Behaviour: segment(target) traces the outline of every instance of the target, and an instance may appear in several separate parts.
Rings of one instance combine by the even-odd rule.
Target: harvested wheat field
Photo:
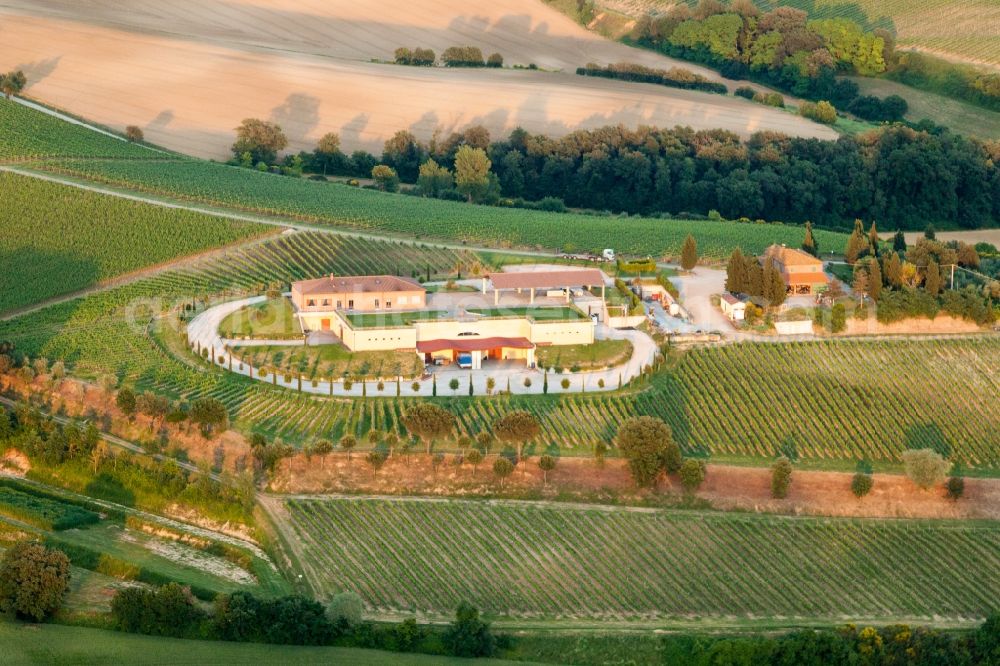
[[[456,0],[396,2],[373,9],[366,3],[245,0],[162,3],[136,2],[125,12],[106,0],[86,2],[9,0],[0,4],[0,69],[22,68],[30,79],[26,94],[113,128],[139,125],[149,141],[199,157],[226,158],[236,125],[245,117],[267,118],[281,124],[290,140],[289,150],[311,149],[322,133],[337,131],[345,148],[380,151],[383,141],[401,128],[427,140],[437,129],[446,132],[481,123],[498,136],[517,126],[554,135],[610,124],[727,128],[744,135],[764,129],[802,136],[835,138],[833,130],[782,111],[719,95],[576,76],[568,72],[519,70],[419,68],[367,62],[372,58],[389,58],[395,46],[479,45],[485,53],[500,51],[508,64],[534,62],[545,68],[574,68],[585,63],[630,60],[668,68],[674,61],[597,38],[540,3],[525,0],[485,3],[471,12]]]

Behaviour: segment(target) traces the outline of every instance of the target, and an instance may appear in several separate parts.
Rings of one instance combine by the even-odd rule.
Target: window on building
[[[392,302],[390,301],[386,301],[385,305],[386,309],[391,309],[392,305]]]
[[[404,305],[408,302],[407,300],[407,296],[400,296],[399,299],[399,303],[400,305]]]
[[[342,309],[343,305],[341,300],[337,300],[336,303],[336,308],[338,309]]]
[[[326,298],[322,299],[322,305],[325,306],[329,306],[330,304],[330,299],[324,299]]]
[[[379,307],[379,299],[374,299],[374,306],[377,310]]]
[[[317,304],[316,303],[315,299],[308,299],[307,302],[307,306],[309,307],[313,307]]]
[[[353,309],[354,307],[354,302],[353,300],[349,300],[348,303],[348,309]]]

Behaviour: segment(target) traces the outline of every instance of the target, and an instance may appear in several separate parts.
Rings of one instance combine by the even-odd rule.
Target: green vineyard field
[[[145,162],[68,160],[46,165],[42,168],[118,186],[210,204],[275,215],[286,215],[307,222],[342,226],[379,233],[434,238],[478,244],[559,249],[568,244],[584,249],[613,247],[621,253],[644,256],[677,257],[687,234],[695,235],[701,256],[723,260],[738,244],[746,251],[759,253],[772,242],[800,246],[804,233],[802,227],[787,225],[594,216],[482,206],[374,191],[278,176],[201,161]],[[843,234],[819,230],[815,232],[821,248],[842,248],[847,239]]]
[[[0,98],[0,160],[15,160],[60,157],[129,158],[155,159],[162,154],[147,148],[110,137],[81,126],[70,123],[4,98]]]
[[[540,419],[543,433],[533,451],[554,446],[563,455],[589,455],[595,442],[612,440],[618,425],[633,414],[652,414],[667,420],[685,452],[707,452],[719,458],[770,458],[780,451],[814,462],[830,461],[843,467],[860,458],[896,463],[905,448],[932,446],[971,467],[1000,469],[1000,369],[1000,338],[974,337],[943,340],[853,340],[731,345],[685,352],[643,387],[621,393],[441,399],[458,417],[458,432],[475,434],[512,409],[529,409]],[[74,374],[90,379],[109,373],[142,390],[150,389],[183,401],[211,395],[226,403],[237,426],[300,444],[321,437],[337,438],[347,432],[363,436],[371,428],[403,432],[399,417],[409,402],[405,399],[341,400],[310,396],[200,365],[186,352],[176,333],[146,324],[163,307],[225,292],[227,298],[264,291],[269,284],[329,273],[421,273],[429,263],[436,278],[477,261],[475,253],[446,251],[390,242],[377,242],[307,231],[272,239],[190,268],[171,271],[103,293],[64,303],[0,324],[0,340],[11,340],[27,354],[66,361]]]
[[[273,227],[212,217],[183,210],[165,208],[105,195],[0,171],[0,191],[4,192],[0,212],[0,281],[5,287],[0,293],[0,312],[87,287],[95,283],[178,257],[271,232]]]
[[[374,613],[411,612],[445,615],[464,599],[493,614],[510,617],[609,620],[699,616],[817,618],[980,617],[992,609],[1000,592],[1000,580],[993,574],[1000,565],[1000,533],[991,527],[959,523],[799,518],[636,510],[551,504],[353,498],[321,500],[289,499],[284,506],[291,520],[280,524],[298,553],[303,572],[320,599],[347,589],[358,593]]]

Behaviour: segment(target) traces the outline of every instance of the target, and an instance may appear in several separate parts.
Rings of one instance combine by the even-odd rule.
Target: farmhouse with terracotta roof
[[[767,248],[764,254],[760,259],[761,264],[770,258],[779,270],[786,284],[788,293],[793,294],[814,294],[825,289],[830,281],[824,272],[822,261],[803,251],[775,244]]]

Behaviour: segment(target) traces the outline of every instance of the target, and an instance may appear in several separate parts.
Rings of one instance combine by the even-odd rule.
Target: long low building
[[[479,369],[487,360],[519,360],[533,367],[537,346],[592,344],[595,339],[595,321],[571,305],[548,307],[534,306],[534,295],[529,296],[527,307],[460,309],[456,312],[436,311],[427,307],[426,291],[417,281],[391,276],[328,277],[294,283],[291,292],[296,314],[305,332],[328,331],[352,351],[413,351],[426,363],[463,360],[473,369]],[[604,285],[604,276],[599,270],[495,274],[489,276],[496,289],[533,289],[565,290],[567,297],[571,288]]]

